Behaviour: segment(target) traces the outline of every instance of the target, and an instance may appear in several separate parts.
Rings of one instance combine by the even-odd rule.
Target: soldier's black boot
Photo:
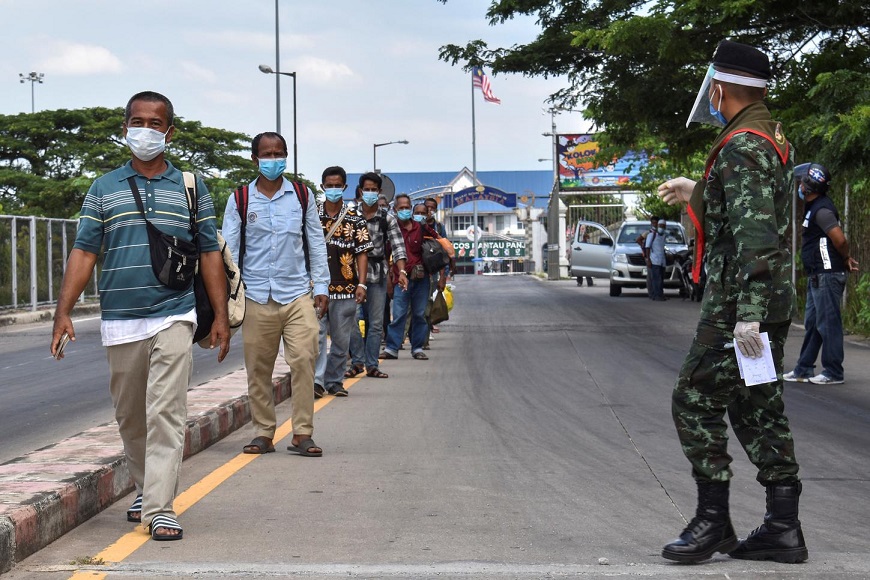
[[[770,560],[782,563],[799,563],[808,559],[808,553],[798,516],[799,497],[802,487],[800,482],[785,484],[767,485],[767,512],[764,517],[764,523],[748,535],[730,555],[735,558],[754,560]]]
[[[677,539],[666,545],[661,553],[664,558],[680,562],[698,562],[710,558],[715,552],[728,553],[739,544],[729,517],[729,482],[698,482],[698,505],[695,516]]]

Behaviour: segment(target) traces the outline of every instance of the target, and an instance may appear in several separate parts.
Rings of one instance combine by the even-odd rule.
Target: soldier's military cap
[[[771,78],[771,70],[769,58],[765,53],[754,47],[748,45],[727,40],[722,40],[713,55],[713,66],[736,70],[767,80]]]

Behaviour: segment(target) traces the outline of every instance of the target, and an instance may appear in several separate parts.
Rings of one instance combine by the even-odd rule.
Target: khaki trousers
[[[142,523],[147,526],[155,515],[164,514],[174,517],[173,502],[177,493],[184,446],[184,434],[187,415],[187,395],[192,357],[193,325],[179,321],[150,338],[130,343],[106,347],[110,373],[110,391],[130,473],[138,493],[143,494]]]
[[[318,339],[319,325],[314,308],[314,302],[310,294],[306,294],[287,304],[280,304],[270,298],[268,304],[261,304],[246,298],[246,310],[243,328],[243,343],[252,421],[257,436],[273,438],[276,430],[276,418],[272,379],[280,342],[283,338],[285,360],[290,368],[292,384],[291,397],[293,433],[297,435],[313,435],[314,393],[313,389],[315,363],[318,353]]]

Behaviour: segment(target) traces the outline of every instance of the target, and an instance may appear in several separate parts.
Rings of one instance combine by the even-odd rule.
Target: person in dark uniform
[[[849,246],[840,224],[839,215],[833,202],[827,196],[831,178],[830,173],[823,165],[812,163],[799,187],[799,196],[805,200],[805,217],[803,223],[801,257],[808,279],[805,318],[805,334],[798,362],[793,371],[784,375],[784,380],[792,382],[808,382],[824,385],[842,384],[844,380],[843,362],[844,356],[841,304],[848,273],[858,271],[858,264],[849,254]],[[813,376],[815,362],[821,349],[822,370],[820,374]]]
[[[748,388],[740,377],[734,345],[747,357],[760,357],[764,346],[760,334],[766,331],[778,377],[782,376],[783,350],[794,309],[789,235],[793,176],[793,151],[782,130],[763,103],[771,73],[768,56],[754,47],[724,40],[718,46],[688,122],[704,122],[723,127],[708,155],[704,179],[696,182],[680,176],[659,186],[659,194],[669,205],[685,200],[697,233],[694,279],[698,283],[703,259],[708,278],[701,307],[701,318],[672,395],[672,414],[684,454],[689,459],[698,490],[697,513],[677,539],[663,547],[662,557],[681,562],[699,562],[720,551],[736,558],[795,563],[809,557],[798,518],[798,501],[801,489],[792,435],[784,412],[782,379]],[[735,435],[758,470],[757,481],[767,488],[767,508],[763,524],[742,541],[737,540],[729,515],[730,456],[727,450],[726,411]]]

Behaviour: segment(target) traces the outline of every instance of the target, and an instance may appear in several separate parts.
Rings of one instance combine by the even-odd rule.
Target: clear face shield
[[[760,78],[727,73],[716,70],[711,63],[703,81],[686,124],[687,129],[692,122],[721,127],[725,126],[721,118],[714,113],[721,111],[722,90],[714,92],[712,96],[714,101],[710,101],[710,89],[714,80],[738,85],[762,88],[767,87],[767,80]]]
[[[722,127],[725,125],[720,120],[709,111],[711,110],[709,97],[711,85],[716,72],[712,64],[710,65],[698,93],[686,124],[687,129],[691,123],[697,123]]]

